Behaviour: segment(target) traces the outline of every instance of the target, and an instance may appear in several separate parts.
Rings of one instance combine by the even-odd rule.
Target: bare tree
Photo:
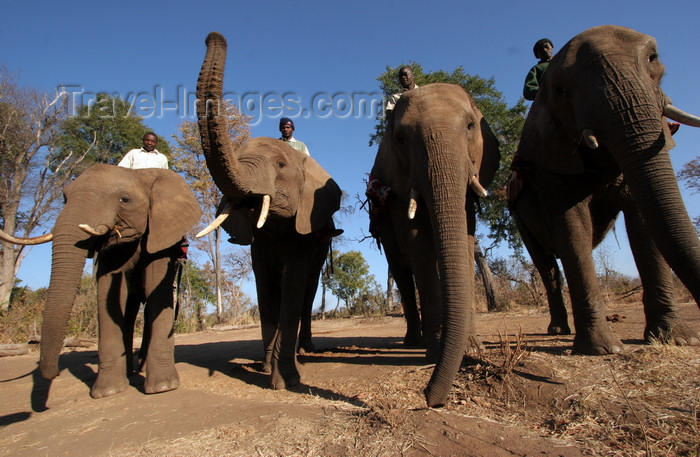
[[[49,227],[61,199],[63,187],[73,174],[77,166],[95,144],[95,139],[85,150],[68,152],[59,159],[55,155],[59,134],[59,126],[69,115],[67,93],[59,88],[54,94],[42,93],[33,89],[20,87],[5,66],[0,66],[0,216],[3,230],[10,235],[28,237],[37,229]],[[23,247],[2,241],[0,255],[0,312],[8,309],[10,296],[21,263],[27,253]]]
[[[213,266],[216,293],[217,319],[220,323],[223,319],[224,305],[224,298],[222,294],[225,280],[223,276],[221,247],[220,242],[221,232],[219,227],[206,237],[199,239],[194,238],[194,233],[198,232],[214,220],[217,208],[222,195],[212,180],[202,153],[198,127],[195,121],[184,121],[178,127],[178,133],[173,137],[175,144],[172,149],[172,168],[183,175],[195,194],[203,210],[203,216],[200,222],[189,236],[191,242],[196,249],[206,253]],[[250,130],[247,118],[241,114],[234,106],[229,105],[227,109],[229,128],[229,133],[236,148],[250,137]]]

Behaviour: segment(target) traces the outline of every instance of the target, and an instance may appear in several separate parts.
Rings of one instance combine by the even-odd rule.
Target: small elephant
[[[271,372],[271,386],[276,389],[291,387],[301,382],[296,362],[296,347],[300,318],[305,317],[302,335],[310,338],[309,318],[321,270],[329,249],[331,236],[341,233],[333,225],[332,216],[340,207],[341,190],[326,171],[311,157],[296,150],[281,140],[266,138],[252,138],[235,151],[228,135],[226,116],[219,115],[227,44],[223,36],[213,31],[206,39],[207,50],[197,84],[197,111],[203,152],[212,177],[224,196],[224,201],[216,221],[198,236],[220,224],[237,244],[250,245],[260,313],[263,344],[265,351],[265,372]]]
[[[700,304],[700,243],[682,200],[668,153],[675,146],[666,117],[689,125],[700,126],[700,120],[675,108],[659,86],[665,66],[659,61],[656,42],[652,37],[619,26],[602,26],[587,30],[570,40],[551,61],[525,123],[512,168],[514,172],[508,184],[509,206],[527,248],[547,287],[552,317],[549,333],[567,333],[569,329],[561,292],[561,280],[555,257],[560,257],[569,288],[575,325],[574,351],[584,354],[604,354],[620,352],[624,347],[605,321],[605,306],[596,275],[592,251],[613,225],[618,213],[623,211],[631,247],[644,289],[643,301],[646,318],[645,340],[659,339],[680,344],[699,344],[698,334],[681,321],[677,312],[670,266]]]
[[[89,394],[94,398],[105,397],[126,390],[130,373],[134,322],[141,302],[146,302],[144,338],[146,380],[144,389],[147,394],[177,389],[179,381],[174,362],[173,322],[174,318],[173,289],[180,240],[202,215],[199,204],[184,179],[173,171],[161,169],[129,169],[112,165],[100,164],[90,167],[64,189],[65,203],[50,234],[42,238],[42,242],[52,241],[52,269],[41,334],[40,371],[45,378],[52,379],[59,374],[58,359],[77,288],[82,275],[86,257],[96,252],[98,320],[99,329],[98,350],[99,365],[97,378]],[[28,244],[26,240],[15,240],[21,244]]]
[[[425,393],[428,406],[444,405],[470,338],[473,334],[474,306],[474,260],[475,200],[486,195],[485,187],[492,181],[500,159],[498,142],[475,103],[463,88],[457,85],[439,83],[426,85],[403,93],[391,115],[372,170],[367,192],[370,202],[370,230],[383,246],[391,272],[401,293],[406,309],[408,327],[406,341],[410,343],[421,334],[421,325],[416,308],[416,286],[420,299],[423,338],[428,347],[428,357],[439,359]]]

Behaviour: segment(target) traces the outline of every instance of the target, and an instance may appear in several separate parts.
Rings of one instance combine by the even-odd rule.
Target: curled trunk
[[[197,85],[197,114],[203,152],[205,156],[208,168],[215,183],[225,196],[231,197],[240,194],[241,184],[233,181],[235,177],[241,175],[237,171],[238,165],[234,152],[233,142],[229,136],[225,102],[222,97],[224,70],[226,60],[227,44],[223,36],[216,32],[211,32],[206,39],[207,50],[200,72]]]

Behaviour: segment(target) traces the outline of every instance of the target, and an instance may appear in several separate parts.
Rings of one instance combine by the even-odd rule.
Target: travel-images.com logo
[[[282,117],[305,118],[375,119],[384,109],[384,98],[380,92],[348,92],[338,91],[333,93],[320,91],[305,99],[295,92],[286,92],[282,94],[271,92],[247,92],[240,95],[234,92],[225,92],[218,103],[236,106],[242,114],[248,118],[251,126],[257,126],[264,118],[273,119]],[[71,117],[96,115],[97,117],[112,118],[117,110],[117,104],[124,104],[128,106],[127,115],[137,115],[144,118],[161,118],[172,115],[185,119],[195,119],[198,101],[195,93],[180,85],[171,97],[162,86],[155,86],[151,91],[130,92],[126,94],[88,91],[78,85],[64,85],[57,89],[69,98],[70,112]],[[308,104],[304,100],[311,100]]]

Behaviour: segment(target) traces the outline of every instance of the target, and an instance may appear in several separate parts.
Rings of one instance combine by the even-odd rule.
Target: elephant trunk
[[[223,90],[223,79],[227,48],[227,43],[223,36],[216,32],[211,32],[206,39],[207,50],[198,79],[196,92],[197,100],[197,115],[202,147],[208,168],[217,187],[229,198],[243,194],[241,189],[249,188],[244,183],[235,181],[247,175],[239,173],[239,166],[229,132],[226,114],[226,104],[222,94]]]
[[[623,174],[633,199],[662,255],[700,305],[700,243],[682,199],[669,156],[669,151],[674,145],[668,129],[664,124],[663,113],[667,98],[659,88],[646,89],[633,77],[622,78],[626,85],[620,96],[608,97],[611,115],[607,124],[609,128],[603,128],[604,142],[611,151]]]
[[[76,293],[82,274],[86,256],[86,250],[75,245],[86,238],[80,234],[76,226],[72,235],[57,235],[52,246],[52,270],[46,305],[43,315],[41,338],[40,360],[39,364],[42,375],[47,379],[53,379],[59,374],[58,358],[63,345],[63,341]]]
[[[664,149],[640,160],[642,153],[636,152],[637,160],[623,166],[623,172],[631,193],[659,250],[669,265],[692,294],[696,302],[700,305],[700,242],[684,205],[667,150]]]
[[[468,176],[455,176],[454,169],[460,165],[447,163],[455,154],[446,154],[443,148],[429,144],[428,149],[429,158],[427,167],[430,184],[421,186],[426,194],[427,201],[433,201],[434,205],[431,214],[437,252],[443,309],[441,347],[440,356],[426,389],[425,394],[428,406],[434,407],[446,404],[449,391],[460,367],[469,339],[472,335],[474,314],[473,298],[474,264],[473,255],[474,211],[464,210],[468,203],[466,199]]]

